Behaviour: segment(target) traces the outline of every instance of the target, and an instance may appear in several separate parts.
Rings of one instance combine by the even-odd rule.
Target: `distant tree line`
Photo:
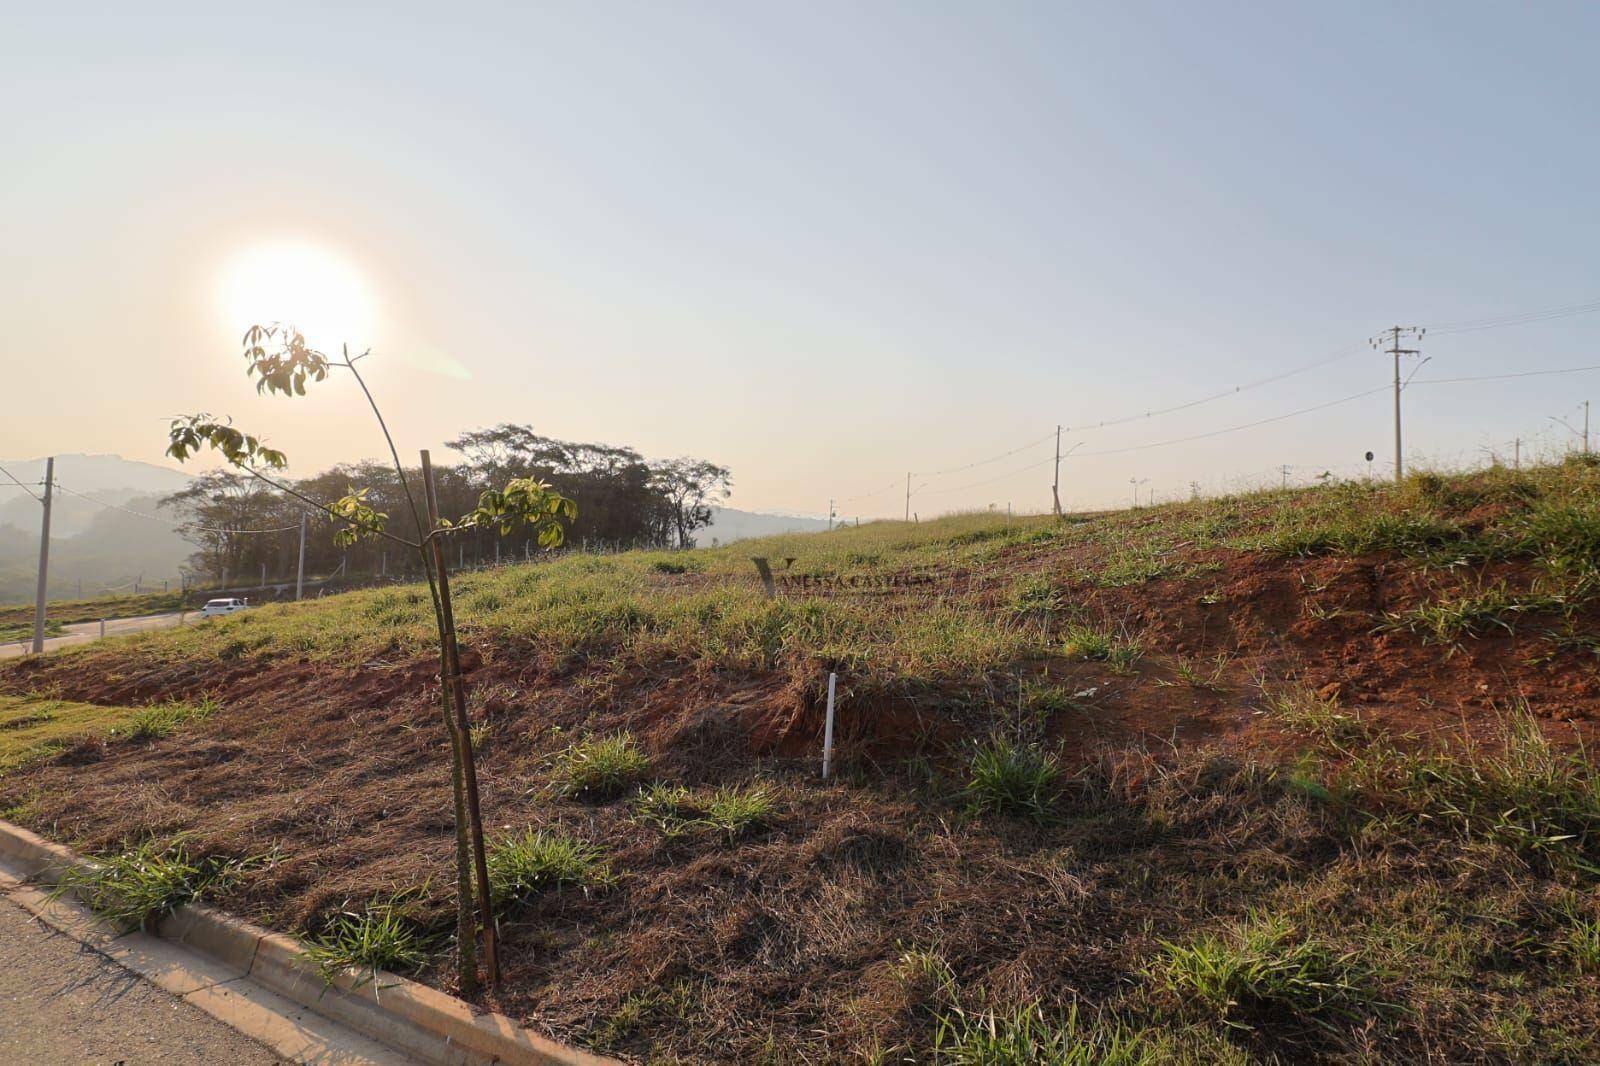
[[[694,531],[710,523],[713,504],[729,496],[731,477],[729,469],[701,459],[647,460],[630,447],[564,441],[539,435],[525,425],[506,424],[466,433],[447,443],[466,458],[460,465],[435,467],[440,512],[461,515],[476,506],[480,492],[513,478],[535,477],[578,504],[577,518],[567,529],[566,546],[602,549],[691,547]],[[216,470],[161,501],[164,509],[181,516],[179,532],[198,548],[188,561],[192,579],[209,585],[242,586],[259,581],[264,565],[269,581],[294,575],[299,548],[298,527],[306,505],[243,474]],[[359,485],[368,489],[365,500],[395,523],[410,520],[405,498],[393,468],[377,461],[338,466],[292,485],[313,499],[335,501]],[[345,574],[399,573],[413,562],[385,549],[382,541],[364,541],[342,549],[333,544],[329,519],[312,512],[306,544],[306,574],[327,575],[343,567]],[[473,530],[452,538],[453,549],[469,564],[493,562],[497,543],[502,560],[536,554],[541,550],[526,530],[502,536],[493,530]],[[414,492],[421,485],[420,470],[406,471]],[[234,532],[244,530],[280,530],[269,534]]]

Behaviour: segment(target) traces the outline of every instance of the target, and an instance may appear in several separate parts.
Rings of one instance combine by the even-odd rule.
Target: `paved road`
[[[78,942],[39,923],[11,899],[0,899],[0,1062],[67,1064],[205,1064],[222,1063],[265,1066],[283,1061],[267,1049]]]
[[[105,621],[105,636],[111,636],[151,629],[165,628],[180,624],[192,624],[200,618],[197,610],[111,620]],[[65,625],[63,635],[45,639],[45,650],[49,651],[57,648],[90,642],[100,638],[100,622],[87,622]],[[31,650],[31,637],[20,641],[9,641],[0,646],[0,659],[25,655]]]

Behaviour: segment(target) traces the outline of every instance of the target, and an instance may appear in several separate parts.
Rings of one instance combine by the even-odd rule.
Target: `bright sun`
[[[232,329],[241,334],[248,325],[281,322],[300,329],[309,344],[334,354],[343,342],[358,350],[369,346],[375,318],[373,300],[365,280],[351,264],[325,249],[309,243],[287,242],[256,246],[238,254],[224,268],[221,292],[222,309]]]

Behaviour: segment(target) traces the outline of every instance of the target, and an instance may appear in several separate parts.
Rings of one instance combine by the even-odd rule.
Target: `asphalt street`
[[[20,1064],[167,1064],[181,1066],[223,1063],[257,1066],[282,1062],[271,1051],[70,937],[50,929],[9,898],[0,898],[0,1062]]]

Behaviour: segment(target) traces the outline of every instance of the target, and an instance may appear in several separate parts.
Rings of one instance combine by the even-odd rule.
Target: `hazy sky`
[[[215,3],[74,16],[0,14],[0,456],[102,451],[159,461],[167,415],[225,411],[289,452],[299,473],[378,453],[380,441],[346,380],[302,402],[258,399],[243,374],[236,338],[263,300],[297,300],[262,317],[322,318],[374,353],[370,375],[407,452],[498,421],[526,422],[553,436],[631,444],[652,457],[693,453],[733,467],[738,507],[821,512],[837,496],[842,514],[899,515],[906,471],[958,468],[1080,424],[1182,402],[1326,357],[1394,323],[1444,323],[1600,300],[1599,7],[1581,4],[690,3],[522,5],[272,5],[269,18],[223,17]],[[1291,466],[1295,479],[1391,456],[1390,398],[1382,393],[1301,417],[1178,446],[1068,459],[1062,477],[1069,506],[1127,500],[1130,477],[1167,496]],[[1461,461],[1520,436],[1561,445],[1551,414],[1581,419],[1581,400],[1600,397],[1599,373],[1411,389],[1407,453]],[[1068,438],[1087,454],[1187,436],[1298,410],[1387,383],[1389,359],[1362,347],[1328,366],[1218,402]],[[1600,313],[1528,326],[1429,336],[1419,379],[1600,364]],[[1049,503],[1049,444],[969,470],[914,478],[916,511]]]

